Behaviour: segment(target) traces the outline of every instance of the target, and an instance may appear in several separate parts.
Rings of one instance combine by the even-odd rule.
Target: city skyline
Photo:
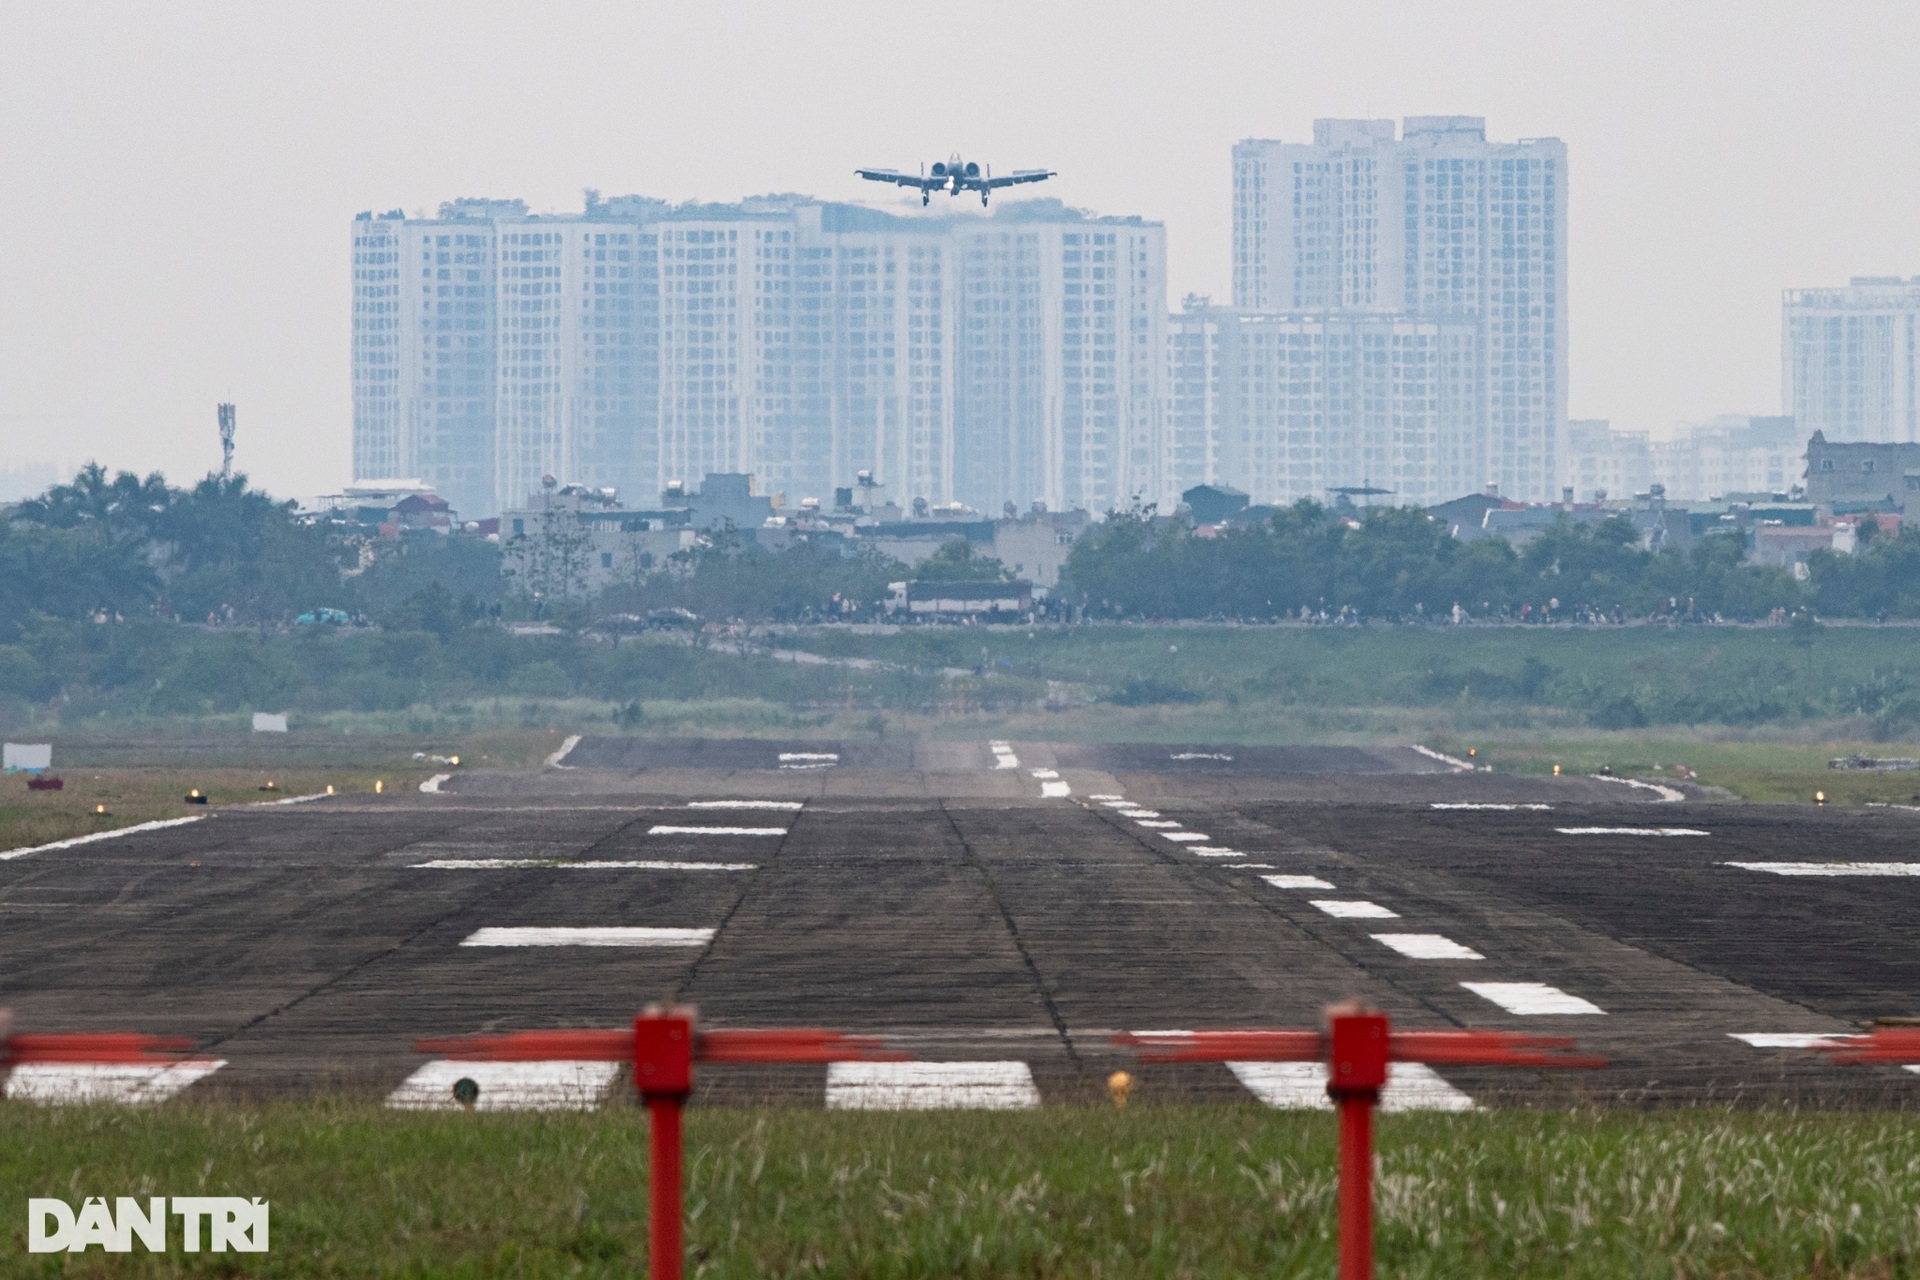
[[[1022,5],[920,13],[877,24],[831,5],[806,16],[726,4],[700,15],[583,4],[529,31],[482,7],[456,28],[432,7],[348,5],[278,16],[212,3],[179,23],[137,9],[85,4],[17,14],[0,81],[15,196],[1,217],[16,246],[4,280],[12,304],[0,321],[0,428],[14,461],[95,456],[109,464],[192,476],[218,463],[213,404],[240,404],[239,466],[279,492],[336,488],[351,465],[342,220],[364,206],[426,208],[459,193],[522,193],[534,208],[568,208],[583,187],[722,200],[766,189],[855,198],[856,165],[914,165],[958,147],[1007,167],[1046,164],[1069,205],[1138,214],[1168,225],[1169,295],[1231,296],[1229,149],[1241,137],[1305,140],[1311,120],[1467,112],[1494,120],[1501,137],[1559,136],[1578,157],[1567,286],[1574,325],[1567,412],[1658,434],[1726,412],[1778,413],[1781,291],[1920,272],[1919,174],[1903,163],[1920,117],[1900,53],[1920,31],[1920,15],[1901,5],[1636,5],[1550,16],[1518,3],[1463,3],[1439,12],[1234,5],[1199,18],[1123,3],[1095,33],[1068,6]],[[931,91],[916,56],[950,46],[993,52],[965,93]],[[493,90],[446,112],[441,87],[494,67]]]

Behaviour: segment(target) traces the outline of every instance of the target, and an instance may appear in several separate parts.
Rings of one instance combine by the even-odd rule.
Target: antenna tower
[[[217,408],[219,432],[223,458],[220,477],[224,480],[231,479],[236,427],[236,412],[235,405],[231,403],[220,403]]]

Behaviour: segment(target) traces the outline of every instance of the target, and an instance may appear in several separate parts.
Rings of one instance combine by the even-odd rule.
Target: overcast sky
[[[277,493],[311,496],[349,478],[349,222],[360,209],[429,209],[454,196],[524,197],[535,209],[578,210],[583,187],[685,201],[787,190],[884,203],[892,197],[851,177],[856,164],[911,168],[957,149],[995,166],[1056,168],[1050,192],[1077,206],[1167,223],[1172,307],[1187,291],[1229,296],[1230,145],[1248,135],[1307,141],[1315,116],[1485,115],[1491,138],[1558,136],[1569,146],[1571,413],[1659,432],[1722,412],[1779,412],[1779,290],[1869,274],[1920,274],[1920,4],[1906,3],[1234,3],[1180,2],[696,3],[97,3],[0,0],[0,472],[24,462],[86,460],[189,479],[218,464],[215,401],[239,403],[239,465]]]

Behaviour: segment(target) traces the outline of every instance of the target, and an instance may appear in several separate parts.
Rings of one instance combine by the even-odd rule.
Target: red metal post
[[[1390,1041],[1388,1019],[1382,1014],[1344,1009],[1330,1011],[1328,1038],[1328,1091],[1339,1111],[1340,1144],[1339,1165],[1340,1255],[1339,1280],[1373,1280],[1372,1237],[1372,1111],[1387,1080]]]
[[[656,1093],[645,1098],[650,1117],[650,1201],[649,1274],[652,1280],[681,1280],[684,1254],[682,1206],[683,1190],[682,1106],[684,1098]]]
[[[682,1185],[683,1177],[682,1108],[693,1087],[694,1010],[649,1008],[634,1020],[634,1079],[650,1113],[650,1280],[681,1280],[683,1265]]]
[[[1372,1183],[1372,1125],[1374,1098],[1364,1095],[1352,1094],[1338,1097],[1339,1123],[1339,1221],[1340,1233],[1338,1280],[1373,1280]]]

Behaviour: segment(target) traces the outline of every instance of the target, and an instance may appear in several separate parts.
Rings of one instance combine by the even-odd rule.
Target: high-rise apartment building
[[[1048,201],[1000,206],[992,217],[904,217],[790,196],[680,208],[637,197],[590,200],[582,215],[533,215],[518,201],[453,201],[434,219],[363,215],[354,222],[355,479],[413,476],[430,482],[470,518],[523,502],[545,475],[650,501],[666,484],[715,472],[752,472],[769,492],[824,497],[866,469],[898,500],[961,501],[990,511],[1009,501],[1101,510],[1168,496],[1159,418],[1165,318],[1164,228],[1138,219],[1091,218]]]
[[[1855,277],[1846,288],[1788,289],[1783,298],[1782,407],[1795,418],[1803,437],[1819,430],[1830,441],[1867,442],[1920,442],[1920,284],[1920,277]]]
[[[1179,491],[1201,483],[1225,484],[1245,490],[1256,503],[1288,503],[1309,497],[1324,500],[1335,487],[1388,489],[1394,502],[1428,505],[1456,495],[1468,484],[1476,441],[1475,328],[1466,322],[1354,311],[1246,312],[1191,298],[1169,322],[1167,387],[1169,471]]]
[[[1514,498],[1556,498],[1556,451],[1566,419],[1566,151],[1556,138],[1489,143],[1480,117],[1408,117],[1398,135],[1389,120],[1316,120],[1311,144],[1249,139],[1234,147],[1234,307],[1250,312],[1389,315],[1430,322],[1465,322],[1476,332],[1471,357],[1476,439],[1465,444],[1471,491],[1491,481]]]

